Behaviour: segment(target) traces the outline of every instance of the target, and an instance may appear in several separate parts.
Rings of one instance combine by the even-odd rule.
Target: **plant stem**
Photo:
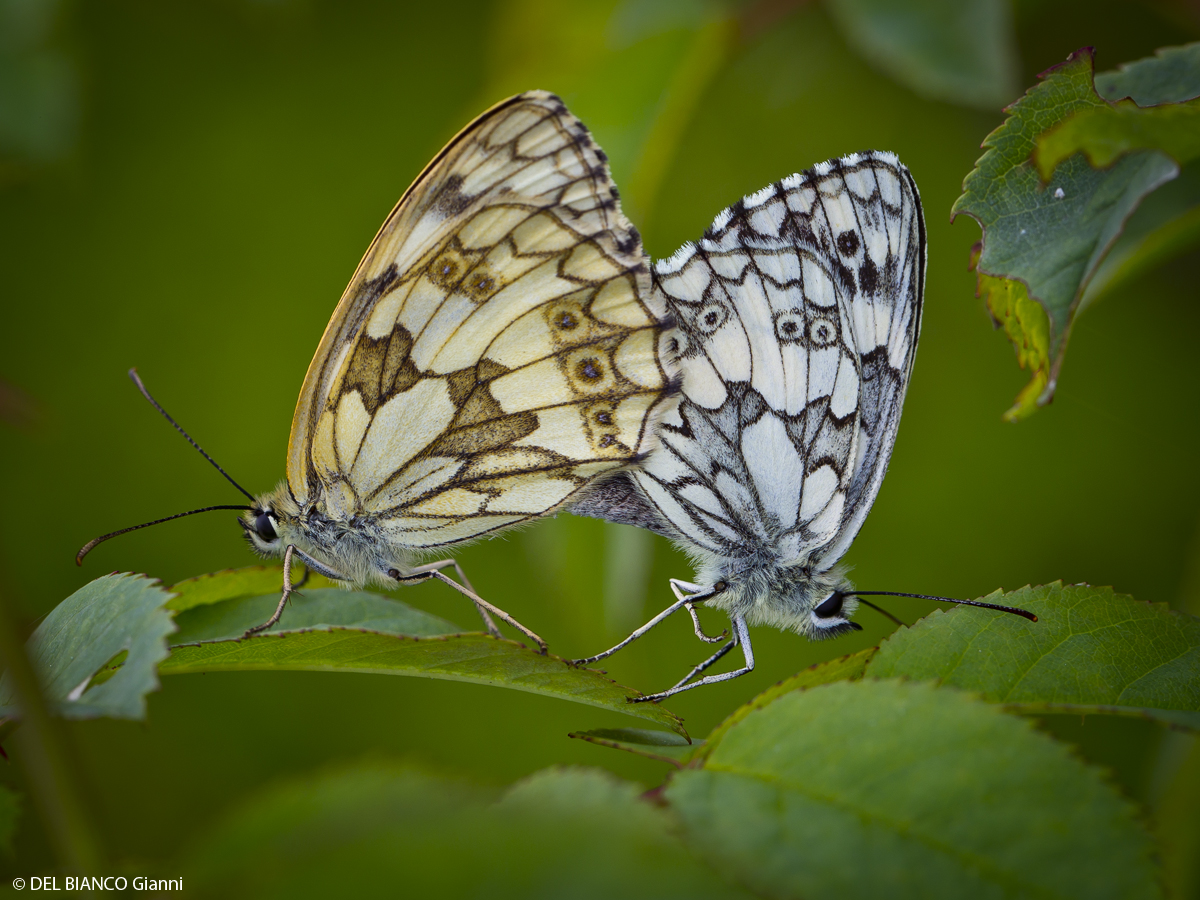
[[[100,848],[79,795],[70,766],[66,743],[61,724],[52,718],[42,696],[41,690],[4,596],[0,595],[0,664],[7,675],[15,705],[19,708],[22,727],[15,731],[14,741],[20,749],[18,758],[24,770],[29,788],[59,862],[64,869],[80,873],[100,873]]]

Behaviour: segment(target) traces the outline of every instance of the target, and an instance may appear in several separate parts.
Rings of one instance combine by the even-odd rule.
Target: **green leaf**
[[[814,665],[772,686],[733,712],[712,731],[706,740],[686,744],[674,734],[640,729],[602,729],[572,734],[568,736],[671,763],[677,766],[703,759],[715,748],[727,733],[753,711],[763,708],[785,694],[843,680],[856,680],[862,677],[869,661],[878,648],[868,648],[856,653]]]
[[[1038,136],[1034,156],[1041,178],[1048,182],[1057,167],[1071,155],[1082,152],[1094,168],[1109,168],[1120,158],[1138,150],[1159,150],[1182,165],[1200,156],[1200,100],[1143,109],[1128,99],[1115,104],[1082,110]]]
[[[885,73],[922,96],[985,109],[997,109],[1017,94],[1017,49],[1010,4],[1002,0],[832,0],[826,6],[852,46]]]
[[[1130,283],[1139,276],[1200,243],[1200,169],[1194,164],[1183,168],[1179,178],[1160,188],[1147,198],[1128,222],[1121,236],[1100,266],[1085,291],[1079,309],[1084,309],[1102,295]],[[1158,50],[1155,56],[1121,66],[1118,71],[1096,74],[1095,87],[1099,95],[1112,102],[1127,97],[1141,107],[1188,101],[1200,95],[1200,42],[1185,46]]]
[[[1185,46],[1159,49],[1154,56],[1119,66],[1117,70],[1095,75],[1095,87],[1098,95],[1113,102],[1127,97],[1143,107],[1166,103],[1177,103],[1200,96],[1200,41]]]
[[[1029,723],[947,687],[891,681],[860,680],[789,693],[735,725],[699,769],[685,769],[674,776],[664,792],[694,852],[760,896],[775,898],[907,898],[1026,897],[1151,898],[1160,896],[1149,836],[1138,822],[1136,810],[1067,748],[1033,729]]]
[[[985,600],[1030,610],[1040,619],[1034,623],[1006,613],[964,608],[935,612],[912,627],[899,630],[885,641],[866,669],[867,677],[884,678],[938,679],[1018,711],[1096,713],[1145,716],[1182,727],[1200,728],[1200,619],[1172,611],[1166,605],[1139,602],[1106,588],[1057,584],[989,595]]]
[[[1038,401],[1048,385],[1050,369],[1049,340],[1050,323],[1044,308],[1029,297],[1024,283],[979,273],[977,277],[977,296],[982,297],[993,319],[1005,332],[1016,351],[1018,362],[1021,368],[1030,370],[1033,377],[1018,395],[1014,404],[1003,416],[1006,421],[1015,422],[1026,417],[1036,410]]]
[[[282,565],[268,566],[255,566],[222,571],[198,576],[179,582],[168,589],[176,596],[167,604],[167,608],[177,613],[197,607],[245,597],[255,597],[275,593],[277,601],[282,591]],[[305,585],[305,589],[338,587],[338,584],[313,572]]]
[[[862,678],[870,661],[878,648],[868,648],[856,653],[814,665],[770,687],[733,712],[710,733],[702,749],[694,755],[700,757],[709,755],[729,731],[755,710],[764,708],[785,694],[835,682],[857,680]]]
[[[477,633],[432,637],[409,637],[340,628],[177,647],[159,667],[161,675],[202,672],[285,670],[358,672],[425,677],[499,686],[577,702],[642,718],[686,736],[680,719],[657,704],[627,702],[629,696],[641,696],[637,691],[617,684],[592,670],[570,666],[560,657],[539,654],[514,642]]]
[[[262,634],[275,635],[315,629],[327,630],[332,627],[353,628],[387,634],[420,637],[456,634],[464,630],[459,626],[391,598],[377,594],[333,588],[306,588],[299,593],[293,594],[279,623]],[[172,646],[239,638],[250,628],[265,622],[277,607],[281,592],[275,590],[262,596],[246,596],[202,606],[194,606],[176,615],[177,632],[171,639]]]
[[[1045,406],[1053,397],[1075,313],[1086,288],[1128,218],[1143,197],[1176,175],[1179,169],[1170,158],[1156,151],[1140,151],[1122,158],[1109,171],[1094,170],[1081,156],[1068,159],[1056,170],[1049,184],[1043,185],[1030,159],[1036,137],[1077,111],[1107,106],[1092,88],[1092,52],[1085,48],[1042,76],[1043,80],[1008,109],[1009,118],[983,141],[986,151],[964,182],[964,191],[952,208],[952,218],[964,213],[977,220],[984,232],[976,269],[980,275],[1023,282],[1030,297],[1045,309],[1049,324],[1048,340],[1050,365],[1045,388],[1035,402]],[[990,292],[984,285],[979,292],[982,297]]]
[[[648,729],[626,728],[603,728],[567,734],[569,738],[578,739],[601,746],[628,752],[679,767],[692,756],[694,752],[704,742],[693,742],[675,733]]]
[[[1146,198],[1128,221],[1122,234],[1099,267],[1087,287],[1079,305],[1081,311],[1106,294],[1131,284],[1139,277],[1200,243],[1200,165],[1194,162],[1182,169],[1179,178],[1161,187]]]
[[[668,813],[638,798],[639,787],[594,770],[545,770],[518,784],[498,799],[478,786],[404,767],[372,763],[277,787],[258,796],[198,845],[184,865],[187,883],[219,897],[294,898],[341,896],[351,884],[354,897],[506,897],[639,898],[695,900],[746,897],[700,866],[673,835]]]
[[[139,720],[145,716],[145,694],[159,688],[154,666],[168,655],[167,636],[176,629],[164,604],[172,597],[154,579],[132,574],[113,574],[96,579],[60,603],[35,630],[27,645],[30,661],[42,679],[43,691],[51,709],[68,718],[82,719],[106,716]],[[91,685],[94,674],[121,653],[127,654],[119,671],[101,683]],[[0,716],[16,715],[6,675],[0,682]]]
[[[20,798],[18,794],[7,786],[0,785],[0,851],[9,857],[13,855],[13,842],[20,813]]]
[[[491,811],[489,835],[512,828],[503,850],[511,861],[498,865],[501,884],[510,879],[528,892],[517,896],[528,897],[656,898],[715,898],[748,897],[699,863],[676,837],[675,823],[667,811],[640,798],[641,786],[617,780],[606,773],[587,769],[553,769],[540,772],[513,787]],[[540,843],[536,855],[516,848],[529,840]],[[532,877],[518,873],[520,869],[535,865],[546,870]]]

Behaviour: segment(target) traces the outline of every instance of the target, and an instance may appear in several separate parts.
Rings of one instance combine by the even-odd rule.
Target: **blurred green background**
[[[0,532],[0,579],[26,629],[82,583],[113,569],[149,572],[165,582],[254,562],[230,513],[209,514],[133,534],[98,549],[79,570],[71,558],[95,534],[199,506],[240,499],[141,399],[124,374],[135,364],[156,396],[243,485],[260,492],[282,479],[288,429],[304,372],[337,299],[379,224],[422,165],[470,118],[504,96],[533,87],[559,92],[608,151],[629,212],[655,258],[699,234],[720,208],[769,182],[833,156],[868,148],[894,150],[913,171],[925,201],[930,251],[924,330],[897,449],[881,496],[848,557],[859,587],[970,596],[1058,579],[1112,586],[1137,598],[1200,611],[1200,533],[1197,528],[1200,379],[1195,255],[1177,260],[1089,309],[1077,324],[1055,404],[1015,427],[999,418],[1026,379],[978,300],[966,262],[979,227],[947,215],[1004,103],[1081,45],[1095,45],[1100,69],[1200,38],[1200,16],[1185,3],[1023,2],[1014,8],[1016,67],[971,105],[932,98],[888,76],[889,67],[849,45],[837,4],[762,2],[733,10],[700,2],[558,4],[545,0],[393,4],[345,1],[40,3],[5,0],[0,40],[0,272],[0,443],[7,501]],[[595,764],[652,786],[662,779],[662,765],[567,739],[569,730],[635,724],[621,716],[530,695],[465,684],[378,676],[252,673],[171,678],[151,697],[148,722],[72,722],[68,729],[89,803],[110,854],[124,860],[167,859],[253,789],[304,772],[370,757],[405,758],[488,783],[504,784],[552,763]],[[670,600],[665,579],[692,574],[684,557],[659,539],[564,515],[458,553],[477,588],[572,657],[600,650]],[[669,704],[700,737],[737,704],[801,667],[879,643],[892,624],[863,609],[863,632],[825,645],[759,628],[753,675],[676,698]],[[1150,804],[1174,748],[1146,722],[1054,719],[1042,724],[1110,768],[1128,795]],[[609,661],[614,678],[646,690],[664,689],[707,653],[679,618]],[[7,869],[24,874],[53,862],[29,803]],[[473,611],[447,587],[429,584],[402,591],[405,600],[474,629]],[[910,622],[933,605],[895,599],[888,607]],[[0,780],[23,791],[20,765],[0,766]]]

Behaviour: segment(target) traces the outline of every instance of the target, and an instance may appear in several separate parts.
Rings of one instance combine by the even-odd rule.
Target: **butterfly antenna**
[[[256,498],[234,480],[165,410],[151,395],[137,373],[136,368],[131,368],[127,373],[144,397],[167,421],[171,423],[188,442],[236,488],[254,503]],[[212,507],[209,509],[219,509],[224,507]],[[100,538],[96,543],[106,538]],[[184,516],[192,513],[184,513]]]
[[[864,595],[875,596],[892,596],[913,598],[952,603],[990,609],[1017,615],[1034,622],[1038,622],[1038,616],[1024,609],[977,601],[956,599],[952,598],[911,593],[879,591],[845,591],[846,596],[860,597]]]
[[[863,599],[856,594],[850,593],[846,596],[854,596],[863,604],[873,609],[898,625],[902,627],[907,627],[907,624],[885,609],[867,600]]]
[[[96,538],[84,545],[76,555],[76,564],[81,566],[85,556],[99,544],[117,536],[133,531],[159,524],[175,519],[209,511],[220,510],[252,510],[254,507],[244,506],[218,505],[176,514],[157,520],[125,528]]]

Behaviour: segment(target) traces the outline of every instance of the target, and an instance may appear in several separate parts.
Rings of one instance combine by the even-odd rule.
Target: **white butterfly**
[[[857,605],[840,563],[877,496],[892,451],[919,335],[926,261],[926,234],[917,187],[908,171],[892,153],[868,152],[828,161],[758,191],[719,214],[704,236],[653,267],[655,290],[675,317],[683,400],[659,425],[660,445],[640,465],[597,486],[571,512],[649,528],[673,540],[696,560],[696,582],[670,581],[677,602],[611,650],[577,663],[590,663],[618,650],[679,609],[687,608],[705,641],[694,608],[700,602],[729,612],[733,638],[675,686],[646,700],[742,675],[755,666],[747,625],[768,624],[820,639],[860,628],[849,620]],[[746,662],[739,670],[690,681],[739,644]]]
[[[252,501],[240,521],[252,548],[263,556],[284,558],[284,590],[276,614],[256,632],[276,623],[291,591],[290,570],[293,557],[327,577],[357,585],[411,583],[437,577],[470,597],[495,635],[494,613],[546,648],[538,636],[474,593],[454,558],[412,566],[416,554],[475,538],[552,512],[580,495],[593,481],[645,455],[653,445],[653,423],[674,398],[662,352],[664,307],[654,299],[639,235],[622,213],[604,154],[584,126],[551,94],[535,90],[503,101],[474,120],[439,153],[399,201],[367,251],[326,328],[306,376],[292,424],[284,483]],[[461,584],[441,573],[453,566]],[[82,555],[113,533],[85,545]]]

